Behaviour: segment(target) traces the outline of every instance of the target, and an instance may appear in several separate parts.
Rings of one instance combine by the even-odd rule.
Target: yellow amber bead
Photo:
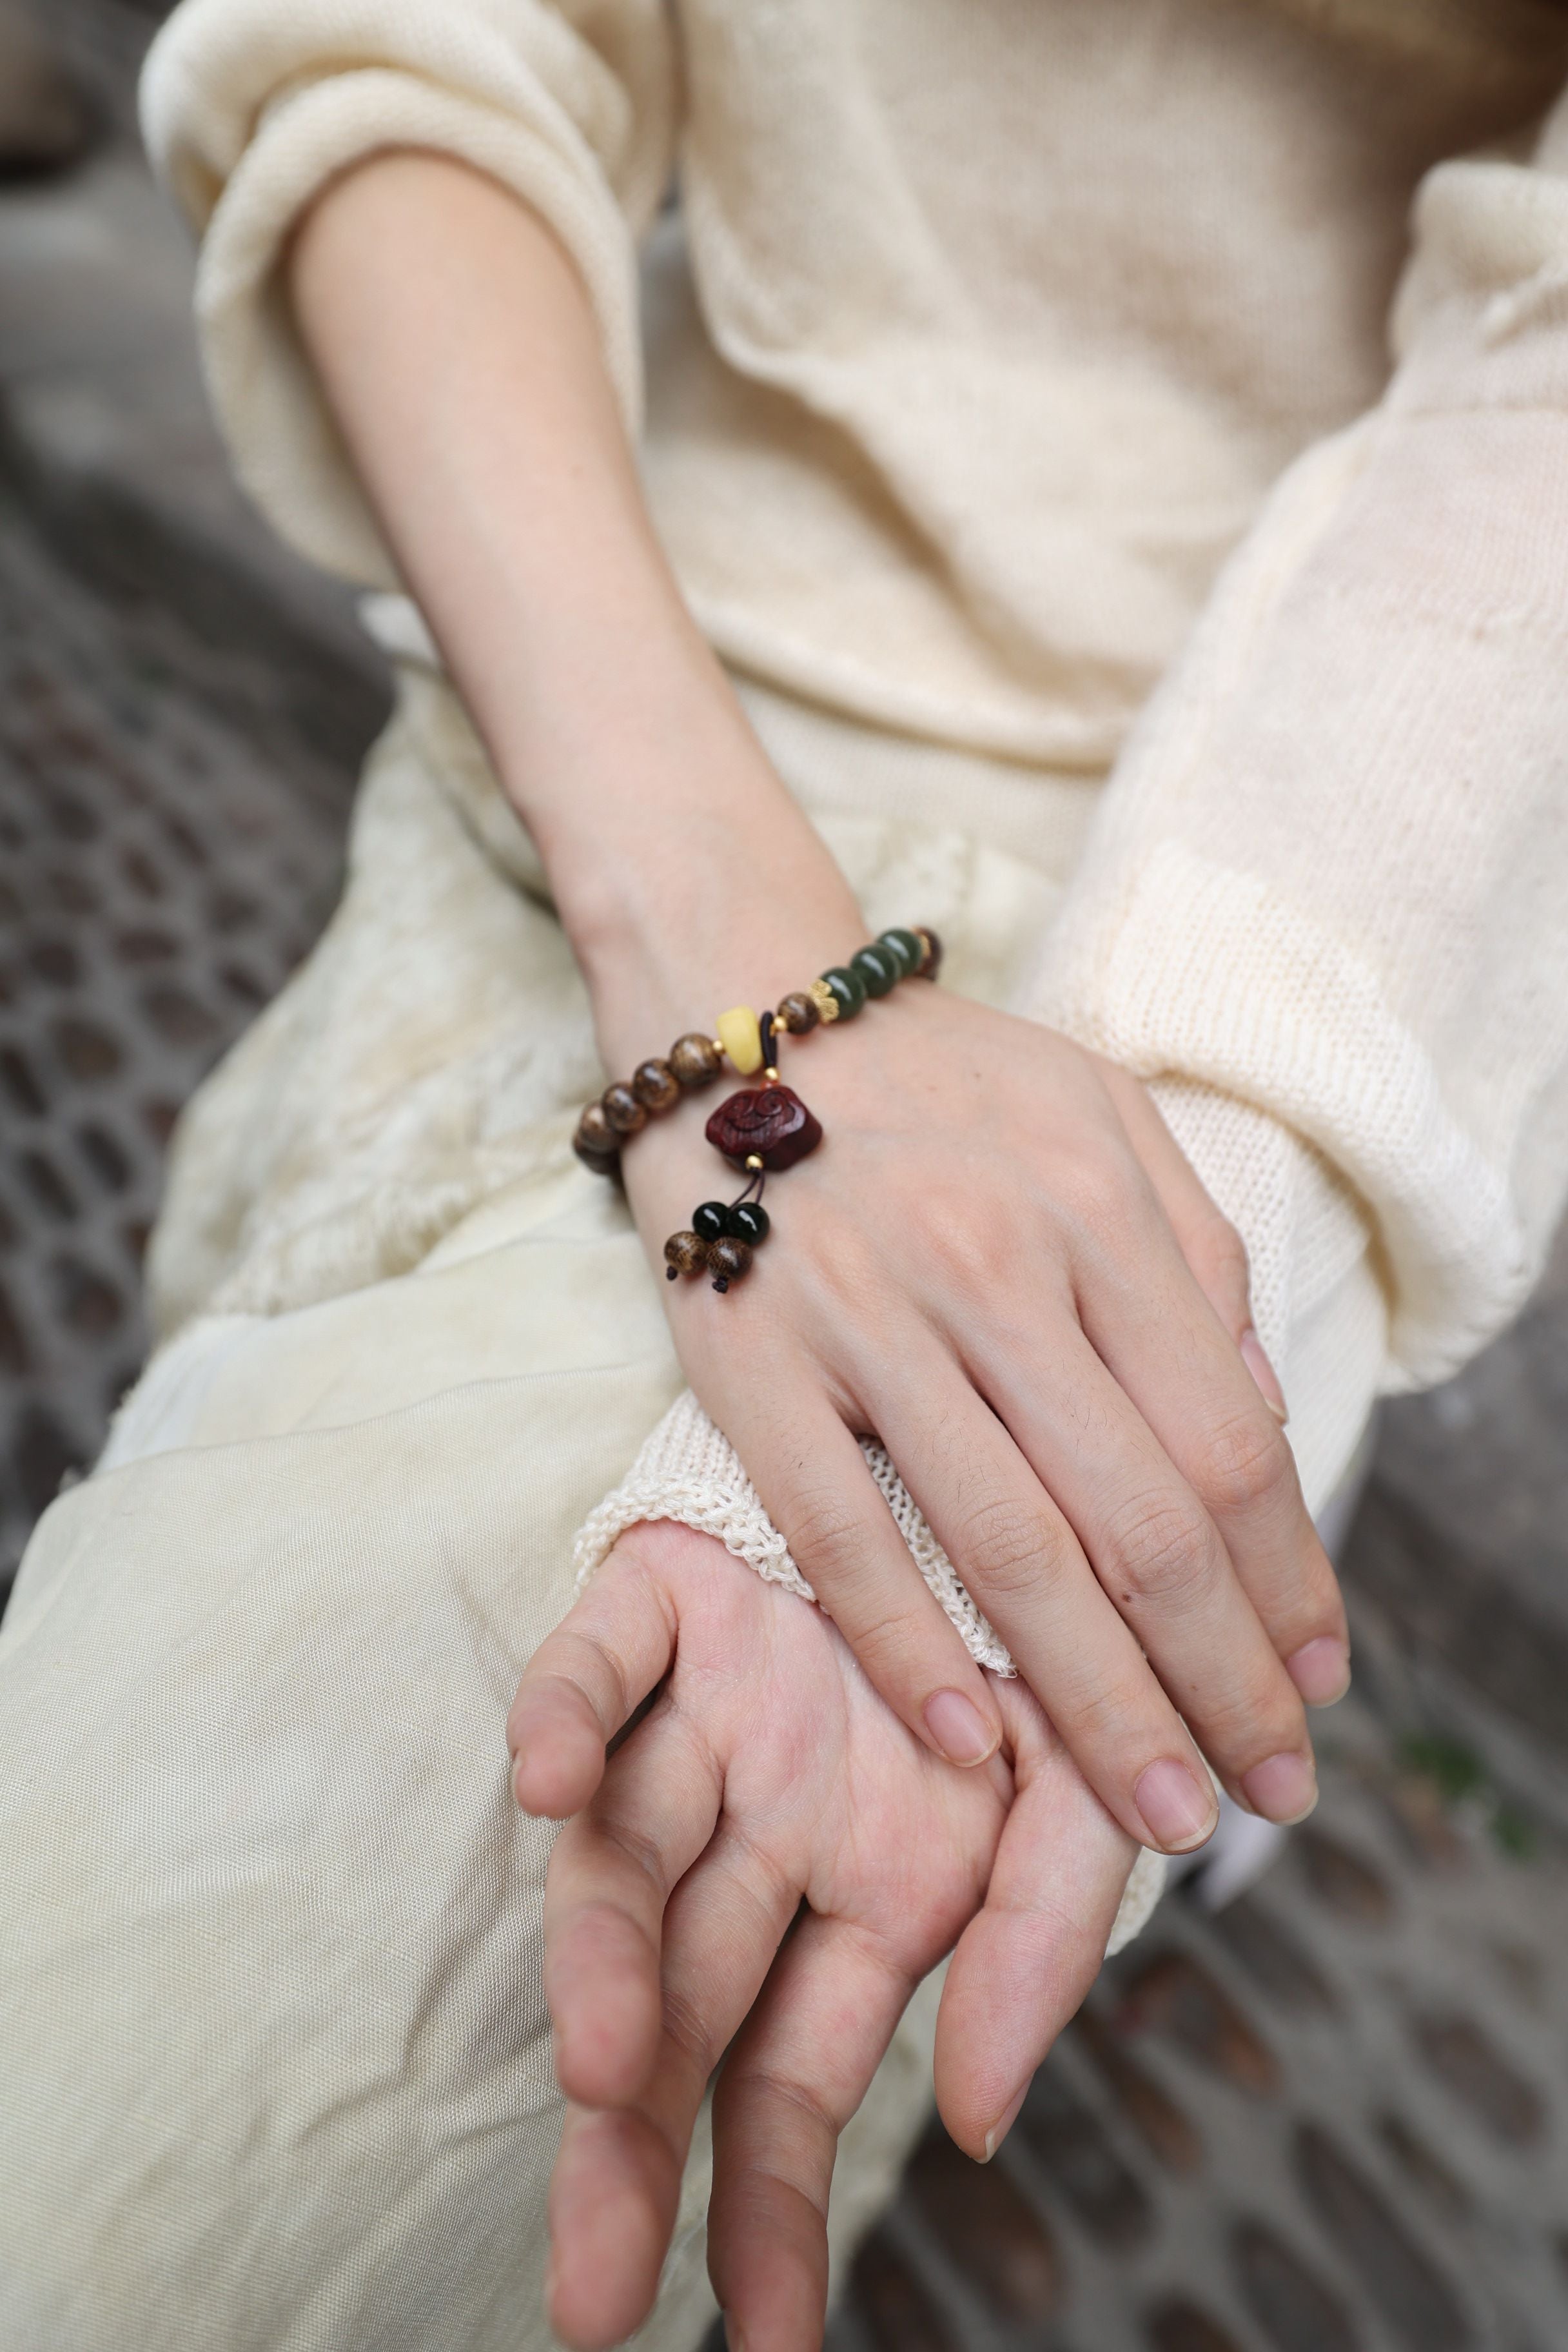
[[[715,1025],[717,1039],[735,1069],[742,1076],[750,1076],[761,1067],[763,1060],[759,1015],[751,1007],[741,1006],[721,1014]]]

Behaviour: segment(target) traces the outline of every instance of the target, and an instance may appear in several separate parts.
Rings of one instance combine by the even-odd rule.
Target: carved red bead
[[[787,1169],[814,1150],[822,1140],[823,1131],[817,1119],[788,1087],[776,1085],[740,1092],[727,1098],[710,1118],[705,1130],[709,1140],[725,1158],[742,1169],[748,1158],[756,1157],[770,1172]]]

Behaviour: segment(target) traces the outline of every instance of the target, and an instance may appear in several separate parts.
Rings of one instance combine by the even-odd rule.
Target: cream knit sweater
[[[742,679],[886,731],[991,762],[1005,792],[1105,779],[1061,916],[1045,938],[1023,1006],[1149,1076],[1198,1170],[1250,1244],[1258,1325],[1284,1377],[1310,1500],[1321,1501],[1378,1391],[1441,1378],[1517,1310],[1541,1263],[1568,1171],[1568,12],[1543,0],[184,0],[153,48],[143,95],[151,152],[204,238],[198,308],[213,391],[242,478],[287,538],[327,566],[384,591],[398,585],[289,324],[278,264],[291,222],[331,174],[380,146],[414,143],[467,157],[542,211],[576,258],[595,306],[662,532],[695,614]],[[682,205],[637,255],[677,170]]]

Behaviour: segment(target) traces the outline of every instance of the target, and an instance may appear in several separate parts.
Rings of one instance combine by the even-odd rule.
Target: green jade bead
[[[822,981],[831,991],[838,1005],[838,1016],[840,1020],[853,1019],[862,1010],[867,999],[866,986],[859,974],[850,967],[833,967],[820,974]]]
[[[850,968],[861,981],[868,997],[880,998],[890,992],[901,976],[896,958],[885,948],[874,944],[861,947],[850,959]]]
[[[890,952],[899,962],[901,976],[908,976],[916,971],[922,959],[924,951],[921,941],[914,932],[907,928],[899,927],[884,931],[875,943],[878,949]]]

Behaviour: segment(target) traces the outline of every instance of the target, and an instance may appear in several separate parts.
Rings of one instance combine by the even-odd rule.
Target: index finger
[[[886,1943],[847,1920],[807,1913],[781,1950],[758,2001],[729,2056],[713,2097],[714,2178],[709,2224],[709,2267],[731,2342],[743,2341],[747,2352],[792,2352],[820,2342],[827,2288],[826,2205],[838,2138],[866,2094],[917,1979]]]
[[[1080,1310],[1085,1335],[1217,1528],[1237,1577],[1302,1699],[1319,1705],[1339,1697],[1348,1675],[1349,1644],[1343,1605],[1331,1565],[1305,1506],[1294,1456],[1281,1427],[1167,1230],[1154,1240],[1135,1278],[1107,1256],[1080,1285]]]
[[[556,2073],[566,2096],[594,2108],[627,2104],[644,2089],[658,2057],[663,2022],[661,1970],[666,1905],[678,1884],[707,1847],[720,1816],[724,1772],[695,1725],[663,1703],[614,1759],[595,1799],[563,1832],[551,1857],[544,1905],[544,1990],[555,2030]]]
[[[1182,1466],[1208,1503],[1228,1542],[1235,1536],[1234,1562],[1276,1648],[1307,1705],[1332,1703],[1348,1682],[1348,1633],[1337,1581],[1295,1486],[1289,1447],[1260,1418],[1247,1391],[1227,1376],[1205,1453],[1195,1448]],[[1100,1061],[1100,1070],[1131,1145],[1171,1227],[1187,1273],[1215,1314],[1273,1421],[1282,1425],[1288,1418],[1285,1395],[1253,1327],[1250,1272],[1242,1237],[1217,1207],[1144,1087],[1112,1063]],[[1267,1114],[1257,1112],[1260,1126],[1271,1125]],[[1271,1486],[1279,1500],[1269,1508]]]

